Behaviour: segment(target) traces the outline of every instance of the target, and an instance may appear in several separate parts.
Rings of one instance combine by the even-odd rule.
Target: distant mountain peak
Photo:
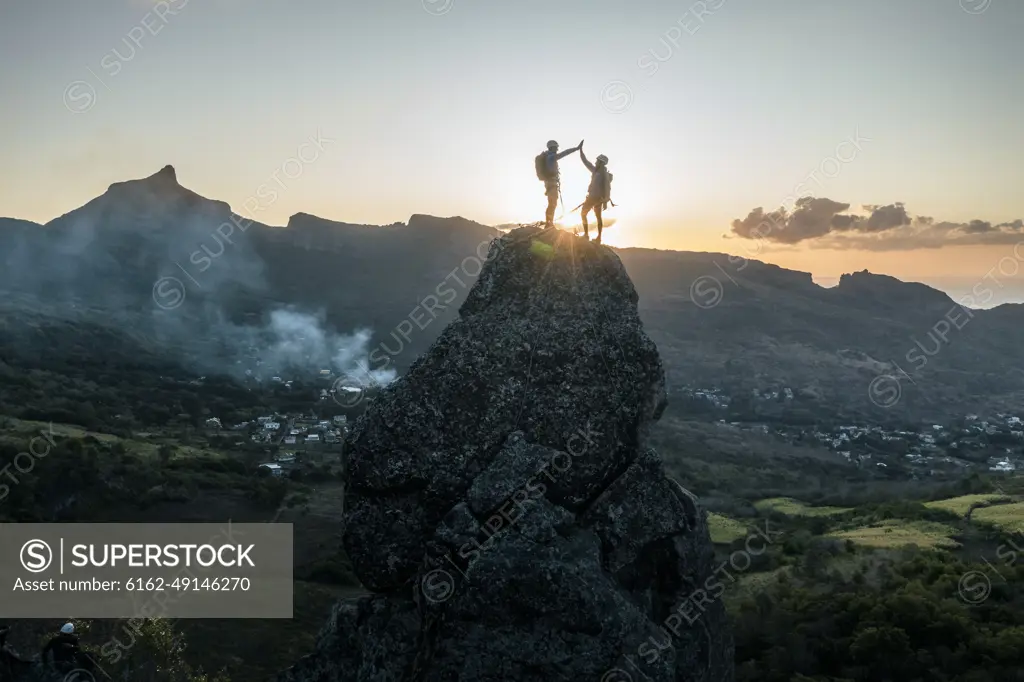
[[[834,290],[839,295],[865,298],[876,303],[882,302],[891,306],[911,305],[918,306],[945,306],[954,303],[948,294],[922,283],[904,281],[889,275],[871,273],[866,270],[843,274]]]
[[[377,228],[381,226],[349,223],[324,218],[311,214],[303,212],[299,212],[291,216],[288,221],[286,228],[294,230],[309,230],[311,229],[323,231],[350,230],[354,229],[363,230]]]
[[[173,166],[168,164],[150,178],[151,179],[168,180],[177,184],[176,172]]]
[[[498,234],[493,228],[460,216],[440,217],[424,214],[413,214],[407,223],[398,222],[388,225],[370,225],[341,222],[316,216],[311,214],[300,212],[291,216],[286,227],[291,229],[346,230],[371,231],[376,232],[384,228],[407,229],[412,232],[429,234],[434,231],[457,234],[465,232],[470,233],[476,230]]]
[[[426,214],[413,214],[409,219],[407,226],[412,229],[435,228],[455,229],[474,228],[485,228],[490,227],[465,218],[461,216],[443,217],[434,216]]]
[[[185,189],[178,183],[175,168],[171,165],[166,165],[157,172],[145,178],[118,182],[111,184],[109,189],[129,187],[143,187],[157,191],[163,191],[174,190],[179,191]]]
[[[847,273],[841,275],[838,285],[845,288],[854,287],[880,287],[891,286],[895,287],[911,285],[917,288],[931,288],[926,285],[913,282],[906,282],[890,275],[872,273],[865,268],[864,270]]]
[[[889,281],[898,279],[887,275],[871,273],[869,270],[865,269],[860,271],[855,271],[851,273],[845,273],[841,275],[840,281],[855,282],[865,282],[877,278],[876,281]]]
[[[125,199],[132,201],[158,201],[168,208],[173,206],[186,207],[218,213],[230,212],[230,206],[225,202],[206,198],[178,183],[175,167],[167,164],[157,172],[145,178],[124,181],[111,184],[106,195],[97,199],[118,201]]]

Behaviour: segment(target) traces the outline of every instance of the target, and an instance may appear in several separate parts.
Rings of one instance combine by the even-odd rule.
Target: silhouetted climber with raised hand
[[[535,159],[535,163],[538,179],[545,183],[545,191],[548,201],[546,213],[546,227],[553,227],[555,210],[560,196],[560,175],[557,161],[581,149],[583,144],[583,139],[578,146],[559,153],[559,146],[557,141],[551,139],[547,144],[547,150],[538,155]]]
[[[611,200],[611,187],[612,175],[607,168],[608,158],[603,154],[598,156],[596,166],[588,161],[583,151],[581,141],[580,148],[580,156],[583,163],[592,174],[587,196],[581,206],[582,225],[585,238],[589,239],[588,221],[587,217],[590,210],[593,209],[597,220],[597,234],[596,243],[600,244],[603,226],[602,210],[607,208]]]

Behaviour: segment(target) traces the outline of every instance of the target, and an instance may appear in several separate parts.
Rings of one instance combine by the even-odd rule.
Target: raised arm
[[[573,148],[565,150],[557,155],[555,159],[561,159],[571,154],[581,150],[583,145],[584,140],[581,140],[580,144]]]
[[[596,168],[585,156],[584,152],[580,148],[580,153],[581,159],[583,163],[591,173],[595,172]]]

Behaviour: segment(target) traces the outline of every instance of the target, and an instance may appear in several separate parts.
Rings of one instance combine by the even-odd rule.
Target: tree
[[[193,668],[184,660],[185,642],[183,634],[175,629],[169,620],[158,618],[119,621],[120,629],[96,651],[90,653],[114,681],[121,682],[231,682],[223,672],[213,676]]]
[[[159,460],[162,465],[167,465],[175,454],[176,448],[169,444],[164,444],[159,447],[158,452]]]

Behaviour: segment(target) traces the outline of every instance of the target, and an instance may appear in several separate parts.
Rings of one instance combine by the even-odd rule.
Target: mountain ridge
[[[64,225],[79,211],[101,205],[96,203],[105,198],[123,200],[135,194],[149,195],[149,198],[175,200],[200,206],[206,203],[209,208],[228,214],[247,224],[247,228],[254,226],[270,229],[294,229],[327,228],[342,230],[366,229],[370,230],[410,228],[463,228],[499,230],[510,228],[511,224],[491,226],[460,216],[443,217],[426,214],[412,214],[407,221],[381,225],[353,223],[302,212],[291,215],[285,225],[273,225],[242,216],[234,211],[228,202],[209,198],[181,185],[174,167],[168,164],[152,175],[142,178],[116,182],[109,185],[107,192],[74,209],[43,224],[21,219],[0,217],[0,238],[5,229]],[[755,264],[767,273],[780,273],[781,277],[797,283],[814,284],[812,273],[782,267],[775,264],[720,252],[708,252],[642,247],[624,247],[615,249],[622,252],[641,251],[653,254],[674,254],[684,258],[698,258],[714,262],[723,261],[722,277],[729,278],[729,270],[742,271],[749,264]],[[864,275],[891,283],[918,285],[940,293],[944,293],[928,285],[862,270],[841,275],[838,287],[852,281],[860,282]]]
[[[0,220],[0,251],[11,254],[0,278],[8,310],[29,309],[31,300],[46,302],[46,309],[75,308],[62,319],[93,315],[98,323],[151,332],[172,350],[254,326],[270,326],[276,310],[310,317],[326,336],[373,330],[367,349],[389,368],[405,370],[455,316],[478,273],[489,243],[504,231],[459,216],[444,218],[413,213],[408,222],[382,226],[354,225],[298,212],[284,228],[246,220],[221,203],[181,187],[171,166],[145,179],[112,185],[115,189],[43,226],[25,221]],[[1024,392],[1024,353],[1012,341],[1024,320],[1024,306],[1005,305],[993,310],[962,308],[946,294],[928,285],[862,271],[845,274],[833,288],[816,284],[809,273],[727,254],[630,247],[615,249],[640,295],[639,309],[648,332],[661,349],[670,383],[682,387],[717,387],[744,401],[754,391],[792,389],[796,394],[820,396],[819,403],[781,408],[805,420],[823,409],[846,418],[876,419],[937,418],[959,409],[965,399],[978,401],[978,409],[1010,409]],[[896,376],[902,390],[895,402],[872,395],[870,387]],[[213,360],[195,371],[205,374],[225,366]],[[210,355],[204,347],[191,350],[188,357]],[[160,300],[171,285],[176,295]]]

